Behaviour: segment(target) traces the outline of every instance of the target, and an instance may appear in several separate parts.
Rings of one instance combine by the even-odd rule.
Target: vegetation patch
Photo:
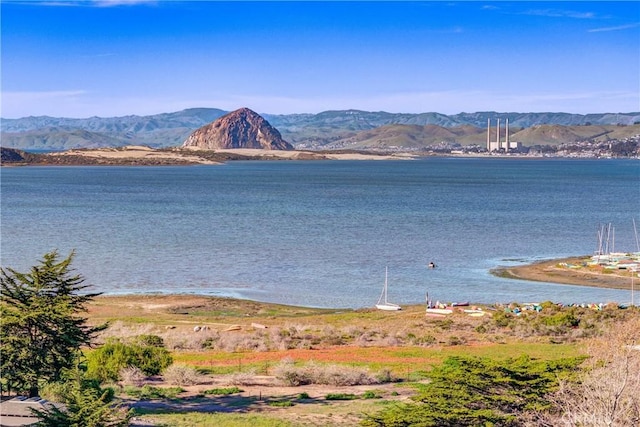
[[[294,406],[294,403],[292,401],[288,400],[278,400],[274,401],[269,401],[268,404],[269,406],[276,407],[289,407]]]
[[[354,394],[350,393],[330,393],[326,395],[325,394],[325,399],[328,400],[351,400],[358,399],[358,396]]]
[[[142,400],[159,399],[175,399],[186,390],[180,387],[158,387],[147,385],[141,387],[127,386],[124,389],[124,393],[130,396],[138,398]]]
[[[243,392],[243,390],[237,387],[230,387],[226,388],[217,388],[206,390],[205,389],[204,394],[211,395],[229,395]]]

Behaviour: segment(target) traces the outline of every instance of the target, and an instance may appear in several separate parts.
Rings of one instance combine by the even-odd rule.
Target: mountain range
[[[357,148],[420,147],[436,143],[485,144],[487,121],[491,120],[494,135],[497,118],[501,120],[504,133],[504,120],[509,119],[511,139],[520,141],[526,145],[574,142],[586,139],[625,137],[640,133],[640,112],[630,113],[573,114],[567,113],[514,113],[482,112],[447,115],[435,112],[414,114],[404,113],[372,112],[357,110],[340,110],[309,114],[289,114],[285,115],[261,114],[294,148]],[[193,132],[228,113],[224,110],[212,108],[194,108],[171,113],[165,113],[147,116],[95,117],[80,119],[42,116],[13,119],[0,119],[0,142],[1,146],[31,150],[65,150],[76,148],[116,147],[130,145],[144,145],[155,148],[181,146]]]

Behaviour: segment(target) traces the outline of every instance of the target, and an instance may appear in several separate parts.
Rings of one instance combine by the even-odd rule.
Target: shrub
[[[325,396],[326,401],[327,400],[353,400],[358,398],[355,394],[345,393],[330,393]]]
[[[294,405],[294,403],[288,400],[282,400],[280,401],[273,401],[268,403],[269,406],[276,407],[290,407]]]
[[[124,392],[129,395],[141,399],[161,399],[165,398],[172,399],[176,398],[178,394],[179,394],[185,391],[180,387],[175,387],[163,388],[147,385],[140,387],[133,387],[131,386],[125,387]]]
[[[281,362],[275,369],[276,378],[285,384],[291,386],[296,386],[308,384],[323,384],[341,386],[376,384],[381,382],[379,379],[369,374],[367,370],[336,365],[320,365],[310,362],[306,366],[296,367],[290,362]]]
[[[118,381],[121,369],[131,366],[138,367],[145,375],[156,375],[172,363],[172,358],[168,351],[163,348],[133,344],[127,344],[117,341],[110,341],[87,355],[87,377],[101,381]]]
[[[165,346],[163,338],[157,335],[148,334],[138,335],[136,342],[143,346],[160,347],[164,348]]]
[[[175,365],[175,364],[166,368],[163,373],[163,378],[170,384],[181,386],[185,386],[198,384],[202,382],[203,376],[195,368],[183,365]]]
[[[237,387],[229,387],[227,388],[216,388],[204,391],[204,394],[217,395],[228,395],[243,392],[243,390]]]
[[[119,372],[119,376],[123,384],[130,385],[141,386],[146,377],[144,373],[141,369],[135,366],[129,366],[122,368]]]
[[[375,391],[371,390],[367,390],[369,391],[364,392],[362,396],[363,399],[378,399],[382,397],[380,394]]]
[[[514,316],[510,313],[508,313],[504,311],[498,311],[493,314],[492,319],[498,327],[506,327],[512,324]]]
[[[312,382],[308,375],[303,369],[297,368],[291,364],[281,364],[275,367],[275,377],[279,380],[284,384],[288,386],[297,386],[309,384]]]
[[[236,372],[230,376],[229,382],[234,385],[246,385],[244,386],[252,385],[256,383],[255,375],[256,375],[254,370],[243,372]]]

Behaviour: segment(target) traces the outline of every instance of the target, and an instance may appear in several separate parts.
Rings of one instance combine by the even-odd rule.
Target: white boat
[[[388,272],[388,267],[385,270],[385,280],[383,290],[381,295],[376,305],[376,308],[381,310],[392,311],[401,310],[400,306],[396,304],[388,302],[387,295],[387,290],[388,284],[387,280]]]
[[[452,309],[440,308],[427,308],[426,311],[427,314],[441,315],[445,315],[452,314],[453,310]]]

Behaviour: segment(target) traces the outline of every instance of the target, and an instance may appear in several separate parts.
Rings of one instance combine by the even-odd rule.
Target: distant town
[[[465,155],[483,154],[495,156],[516,156],[582,158],[640,158],[640,134],[620,139],[613,139],[606,141],[595,141],[589,140],[553,145],[539,145],[525,146],[513,143],[513,147],[508,150],[501,148],[490,151],[484,146],[478,144],[464,145],[457,143],[442,142],[420,149],[419,152],[430,152],[434,154],[452,154]],[[406,146],[398,151],[407,151]]]

